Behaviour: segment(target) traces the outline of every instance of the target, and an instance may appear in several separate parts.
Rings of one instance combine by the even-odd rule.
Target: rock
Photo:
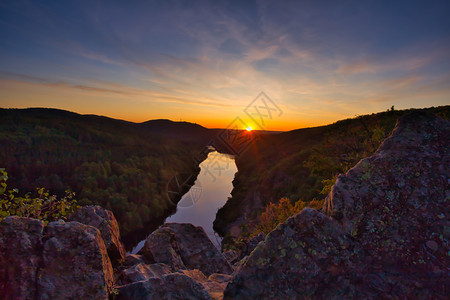
[[[313,295],[322,279],[318,275],[322,272],[321,267],[325,269],[334,267],[338,270],[348,263],[349,252],[342,247],[347,248],[350,242],[343,236],[336,223],[328,217],[311,208],[307,208],[295,216],[290,218],[269,234],[265,242],[261,242],[251,254],[228,286],[225,292],[225,298],[250,299],[254,298],[271,299],[293,299],[298,298],[302,295]],[[334,256],[338,252],[342,257],[336,262]]]
[[[117,287],[118,294],[115,299],[169,299],[174,300],[178,299],[183,300],[212,299],[202,284],[199,283],[187,276],[179,273],[175,273],[166,275],[160,278],[156,277],[122,286]]]
[[[433,251],[437,251],[439,246],[438,245],[435,241],[430,240],[426,242],[426,246],[429,248]]]
[[[269,233],[265,241],[260,243],[248,258],[226,289],[223,299],[281,299],[312,298],[331,299],[354,298],[396,298],[400,299],[423,298],[446,298],[448,294],[448,273],[442,269],[450,265],[447,242],[449,185],[450,147],[450,123],[429,114],[418,112],[400,119],[393,133],[380,147],[374,155],[361,161],[345,175],[340,175],[327,199],[322,212],[306,208]]]
[[[147,261],[153,262],[158,262],[167,264],[175,270],[187,268],[181,258],[181,252],[178,246],[177,238],[175,234],[171,228],[166,227],[163,225],[147,237],[143,247],[139,252]]]
[[[0,294],[3,299],[33,299],[37,297],[36,282],[39,267],[41,264],[41,253],[44,222],[34,219],[13,216],[6,218],[0,222]]]
[[[163,263],[170,265],[174,270],[183,269],[198,269],[208,276],[214,273],[232,274],[233,270],[229,263],[217,249],[207,236],[203,228],[194,226],[190,224],[169,223],[163,225],[149,236],[139,254],[142,254],[148,261]]]
[[[232,276],[225,274],[220,274],[216,273],[211,275],[208,277],[208,280],[215,281],[221,283],[228,283],[232,278]]]
[[[142,255],[134,254],[130,254],[126,256],[124,261],[121,266],[126,267],[128,267],[136,265],[140,263],[145,263],[144,259]]]
[[[226,260],[232,265],[237,262],[239,258],[239,254],[238,251],[234,250],[228,250],[222,253]]]
[[[216,273],[206,277],[199,269],[189,270],[180,270],[173,274],[170,267],[162,263],[147,265],[139,262],[137,265],[121,270],[118,276],[117,284],[125,287],[120,287],[119,290],[122,290],[121,297],[131,297],[131,295],[137,296],[137,294],[147,297],[159,297],[164,298],[177,292],[172,288],[179,288],[172,285],[167,285],[162,289],[163,293],[159,294],[155,286],[165,285],[156,279],[164,279],[166,275],[180,274],[188,277],[192,280],[202,285],[212,299],[222,299],[224,290],[232,277],[229,275]],[[134,284],[132,283],[143,282],[148,281],[146,284]]]
[[[135,282],[139,281],[146,280],[153,277],[161,277],[170,273],[172,273],[171,267],[165,264],[160,263],[148,265],[143,263],[139,263],[128,268],[124,269],[119,272],[117,277],[117,281],[116,281],[118,285],[124,285]]]
[[[125,258],[126,252],[122,242],[121,243],[119,228],[118,224],[112,212],[99,206],[83,206],[71,215],[70,221],[75,221],[92,226],[100,230],[103,239],[113,266],[115,267],[121,264]]]
[[[102,238],[98,229],[76,222],[66,223],[62,221],[49,223],[45,228],[43,221],[29,218],[9,217],[0,222],[0,294],[3,299],[49,299],[72,298],[81,299],[85,298],[106,299],[113,286],[113,277],[111,264]]]
[[[261,232],[249,240],[245,243],[243,248],[241,251],[239,258],[241,259],[248,255],[255,249],[258,244],[266,238],[266,235],[263,233],[265,232]]]
[[[194,269],[196,270],[181,270],[177,272],[187,276],[199,283],[202,284],[212,299],[223,299],[223,293],[229,281],[231,280],[232,276],[225,274],[218,274],[216,273],[211,275],[207,278],[200,270]]]
[[[38,281],[39,299],[59,299],[63,298],[68,299],[108,299],[108,292],[113,288],[113,273],[111,264],[100,231],[96,228],[76,222],[72,222],[66,223],[62,221],[49,223],[46,229],[45,240],[43,245],[42,262],[42,268],[39,272]]]
[[[226,287],[231,280],[233,276],[224,274],[219,274],[215,273],[215,274],[210,275],[206,281],[202,283],[203,285],[210,295],[212,299],[218,300],[223,299],[223,294]]]
[[[177,273],[185,275],[196,281],[200,283],[207,281],[207,277],[199,270],[197,269],[193,269],[195,270],[179,270]]]

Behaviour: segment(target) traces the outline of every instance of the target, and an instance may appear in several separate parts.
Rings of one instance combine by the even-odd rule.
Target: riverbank
[[[233,156],[216,151],[208,152],[207,158],[199,165],[200,171],[194,183],[187,193],[184,194],[178,203],[176,212],[165,219],[164,223],[189,223],[203,228],[212,242],[220,249],[221,239],[215,232],[213,228],[213,223],[216,217],[217,210],[223,206],[231,195],[230,193],[233,188],[232,182],[237,171]],[[144,239],[130,252],[134,254],[138,252],[143,245]]]

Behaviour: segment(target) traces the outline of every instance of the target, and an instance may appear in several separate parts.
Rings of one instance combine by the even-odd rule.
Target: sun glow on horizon
[[[248,127],[245,129],[249,132],[253,130],[252,127],[248,126]]]

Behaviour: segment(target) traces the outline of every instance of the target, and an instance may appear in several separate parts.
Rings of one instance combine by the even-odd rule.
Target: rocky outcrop
[[[209,239],[203,228],[194,226],[190,224],[169,223],[162,226],[151,234],[146,240],[144,246],[139,253],[143,255],[148,261],[155,263],[164,263],[170,266],[175,270],[182,269],[198,269],[208,276],[214,273],[232,274],[233,270],[228,262]]]
[[[42,262],[42,267],[39,273],[38,280],[38,293],[41,299],[67,299],[71,298],[80,299],[107,299],[109,291],[113,285],[113,272],[106,248],[100,234],[99,230],[93,227],[76,222],[66,223],[63,221],[49,223],[47,227],[46,240],[43,245]]]
[[[6,299],[34,299],[37,293],[36,286],[36,280],[38,277],[38,271],[41,264],[42,256],[42,243],[44,224],[42,221],[33,219],[14,217],[9,217],[0,222],[0,295]]]
[[[107,249],[109,258],[114,267],[115,267],[121,264],[125,258],[126,252],[120,237],[120,233],[118,224],[112,212],[99,206],[84,206],[79,209],[69,218],[71,221],[75,221],[92,226],[100,230],[101,235]]]
[[[28,218],[9,217],[0,222],[0,296],[10,299],[105,299],[109,297],[124,299],[221,299],[225,288],[232,276],[223,273],[231,273],[232,269],[227,261],[215,247],[201,228],[188,224],[166,224],[149,237],[142,255],[128,255],[121,265],[117,266],[115,276],[101,232],[96,227],[108,233],[107,238],[111,237],[111,227],[104,217],[98,218],[106,210],[96,207],[87,207],[73,217],[97,227],[76,222],[51,222],[46,227],[42,221]],[[109,220],[114,220],[113,216],[106,215]]]
[[[88,298],[107,299],[109,291],[113,288],[113,280],[112,267],[103,241],[97,228],[76,222],[53,222],[45,227],[43,222],[35,219],[15,217],[9,217],[0,222],[0,294],[7,299],[54,299],[69,298],[84,299]]]
[[[187,224],[169,223],[162,226],[150,235],[138,255],[130,255],[126,257],[124,264],[117,269],[116,277],[118,294],[116,299],[222,299],[224,290],[231,279],[232,268],[225,258],[212,243],[202,228]]]
[[[439,298],[444,299],[448,296],[449,237],[448,201],[450,197],[449,182],[449,172],[450,126],[448,122],[429,114],[418,112],[400,119],[393,133],[380,147],[374,155],[361,161],[345,175],[340,175],[328,197],[322,212],[307,208],[276,228],[251,254],[225,291],[224,299],[279,299],[318,298],[327,299],[360,298],[370,299],[381,298]]]
[[[166,264],[153,264],[147,265],[139,262],[137,265],[122,270],[117,281],[120,286],[117,287],[118,293],[116,298],[121,299],[184,299],[222,299],[224,290],[232,277],[231,275],[214,273],[207,278],[199,269],[189,270],[180,270],[174,273]]]

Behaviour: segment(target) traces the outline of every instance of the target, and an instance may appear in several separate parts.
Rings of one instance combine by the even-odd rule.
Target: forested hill
[[[338,174],[346,172],[360,160],[373,154],[383,140],[391,134],[399,117],[409,113],[415,110],[398,110],[390,109],[389,111],[343,120],[330,125],[312,128],[300,129],[278,134],[262,135],[241,155],[236,158],[236,163],[239,171],[234,179],[232,196],[218,213],[214,225],[215,230],[224,235],[230,234],[236,238],[255,234],[261,231],[269,231],[289,216],[307,206],[318,208],[334,183]],[[450,106],[422,109],[448,120],[450,119]],[[282,198],[289,199],[275,206]]]
[[[67,188],[74,191],[79,204],[99,204],[113,211],[119,222],[122,234],[126,242],[133,238],[133,233],[147,226],[158,225],[175,207],[176,199],[169,200],[167,196],[167,184],[175,174],[197,174],[199,170],[197,162],[192,157],[198,157],[206,142],[210,138],[208,129],[195,124],[163,120],[135,123],[92,115],[82,115],[62,110],[37,108],[30,109],[0,109],[0,167],[5,168],[9,175],[8,186],[19,188],[20,193],[35,191],[37,187],[45,187],[55,194],[62,195]]]
[[[155,134],[162,135],[166,137],[175,138],[179,140],[185,140],[189,141],[196,140],[202,141],[206,143],[211,139],[212,135],[211,131],[200,125],[192,123],[186,122],[175,122],[170,120],[164,119],[158,119],[156,120],[150,120],[139,124],[139,126],[147,132],[150,132]]]

